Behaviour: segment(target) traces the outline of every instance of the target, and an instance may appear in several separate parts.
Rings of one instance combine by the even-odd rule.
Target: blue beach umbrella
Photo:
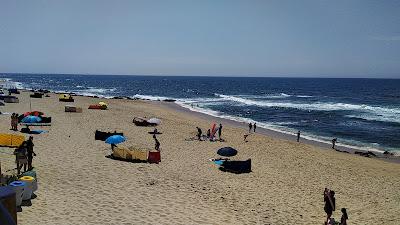
[[[220,149],[217,152],[218,155],[227,157],[234,156],[238,153],[236,149],[234,149],[231,147],[224,147]]]
[[[23,123],[38,123],[42,121],[42,119],[40,117],[36,116],[28,116],[24,117],[21,121]]]
[[[118,144],[123,142],[127,139],[124,136],[120,135],[113,135],[109,137],[105,140],[105,143],[112,144]]]

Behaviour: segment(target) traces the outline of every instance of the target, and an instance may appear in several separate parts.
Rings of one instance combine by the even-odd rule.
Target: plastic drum
[[[16,193],[16,206],[20,206],[22,204],[23,194],[26,186],[26,182],[22,181],[14,181],[9,184],[9,185]]]
[[[24,181],[26,183],[26,187],[24,192],[23,195],[22,200],[27,200],[31,199],[32,194],[33,192],[34,178],[30,176],[24,176],[19,179],[20,181]]]

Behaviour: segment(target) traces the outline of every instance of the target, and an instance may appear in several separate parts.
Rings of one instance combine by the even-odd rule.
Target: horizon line
[[[34,73],[28,72],[30,73],[20,72],[0,72],[1,75],[21,75],[25,74],[34,75],[66,75],[77,76],[81,75],[86,76],[140,76],[163,77],[214,77],[218,78],[222,77],[231,78],[307,78],[330,79],[400,79],[400,77],[344,77],[340,76],[336,77],[332,76],[312,76],[308,75],[302,76],[288,76],[284,75],[276,76],[263,76],[251,75],[247,76],[239,75],[182,75],[160,74],[104,74],[82,73],[38,73],[34,72]]]

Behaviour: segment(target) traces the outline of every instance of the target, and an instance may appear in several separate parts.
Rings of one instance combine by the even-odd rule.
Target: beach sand
[[[87,106],[103,99],[76,96],[74,105],[83,107],[83,113],[64,113],[64,106],[70,103],[59,102],[57,95],[51,94],[49,98],[31,99],[32,110],[42,111],[52,118],[52,127],[37,128],[49,130],[49,133],[34,136],[36,156],[34,160],[39,182],[39,189],[31,207],[22,207],[22,212],[18,213],[19,224],[41,225],[50,224],[170,224],[322,224],[325,218],[323,195],[324,188],[328,187],[336,192],[336,210],[333,217],[339,221],[341,215],[340,208],[348,208],[349,224],[375,224],[400,225],[400,164],[333,151],[326,148],[258,134],[249,135],[247,144],[242,140],[247,129],[225,124],[222,135],[226,142],[190,141],[184,140],[195,136],[196,126],[202,127],[204,134],[213,122],[220,123],[218,119],[210,119],[170,108],[169,103],[109,99],[109,110],[88,110]],[[94,140],[94,130],[123,132],[128,140],[119,146],[135,146],[152,149],[155,143],[149,133],[153,128],[135,126],[131,120],[136,116],[159,117],[163,123],[156,128],[164,134],[160,135],[162,162],[158,164],[134,163],[118,161],[106,158],[110,152],[110,145]],[[239,160],[252,159],[252,172],[247,174],[234,174],[220,171],[209,159],[217,157],[216,149],[230,145],[240,152],[233,158]],[[1,112],[29,112],[29,92],[21,92],[19,104],[7,104],[1,107]],[[12,153],[13,149],[1,148],[2,171],[14,168],[14,156],[5,153]],[[0,115],[1,132],[10,133],[10,115]]]

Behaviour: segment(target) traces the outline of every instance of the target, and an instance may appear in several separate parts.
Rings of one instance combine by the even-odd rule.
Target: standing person
[[[335,139],[332,139],[332,149],[335,149],[335,145],[337,141],[337,138],[333,138]]]
[[[253,128],[254,134],[256,131],[256,123],[254,123]]]
[[[300,138],[300,131],[298,131],[297,134],[297,142],[299,142]]]
[[[325,187],[324,194],[324,203],[325,201],[324,210],[326,212],[327,216],[326,221],[325,223],[327,224],[330,219],[330,218],[332,215],[333,211],[335,211],[335,196],[334,198],[335,192],[326,188]]]
[[[19,175],[21,171],[23,165],[24,169],[24,172],[26,172],[27,162],[27,145],[25,140],[19,147],[15,149],[14,154],[16,155],[17,173]]]
[[[15,117],[14,122],[15,120],[14,124],[15,128],[14,126],[16,132],[17,130],[18,132],[18,120],[19,114],[15,114]]]
[[[252,127],[252,123],[249,123],[248,127],[249,125],[249,133],[251,133]]]
[[[220,122],[219,127],[218,133],[219,135],[219,139],[221,140],[222,129],[222,125]]]
[[[198,127],[196,127],[197,129],[197,136],[199,141],[201,141],[202,130]]]
[[[160,143],[156,137],[154,137],[155,143],[155,150],[160,151]]]
[[[15,114],[14,112],[11,116],[11,130],[14,130],[15,126]]]
[[[28,166],[28,170],[32,170],[33,168],[32,164],[33,158],[33,156],[36,156],[36,154],[33,150],[34,145],[33,142],[33,138],[34,137],[30,136],[27,142],[27,154]]]

